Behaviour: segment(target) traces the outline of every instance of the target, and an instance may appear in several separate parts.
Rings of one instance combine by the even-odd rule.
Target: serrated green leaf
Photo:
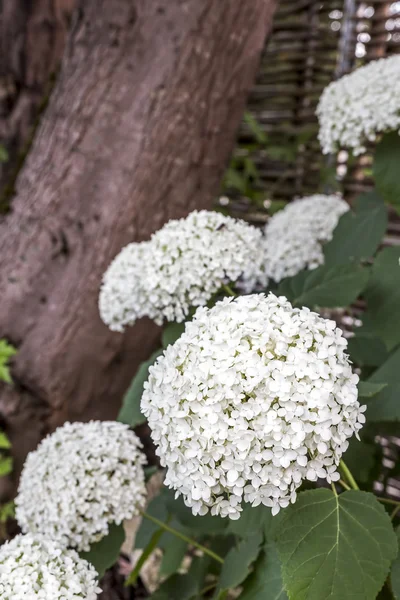
[[[367,313],[366,313],[371,331],[384,342],[388,350],[392,350],[400,341],[400,268],[399,264],[400,254],[400,247],[390,247],[382,250],[374,261],[369,282],[364,294],[364,297],[367,303]]]
[[[145,422],[146,418],[142,414],[140,410],[140,403],[144,388],[144,384],[148,378],[149,367],[153,365],[158,357],[162,354],[163,350],[160,349],[153,353],[149,359],[141,364],[131,383],[131,384],[124,397],[122,407],[117,417],[117,421],[127,424],[132,427],[135,427]]]
[[[391,586],[393,594],[395,600],[400,600],[400,552],[392,564],[391,573]],[[397,536],[399,551],[400,549],[400,527],[396,527],[396,536]]]
[[[166,325],[163,330],[162,337],[162,343],[164,349],[169,345],[175,343],[181,336],[185,329],[185,322],[181,323],[171,322]]]
[[[270,509],[261,504],[257,507],[253,507],[250,505],[245,505],[239,519],[230,521],[227,529],[227,533],[231,533],[244,538],[259,532],[261,530],[269,528],[273,518]]]
[[[375,396],[384,389],[387,385],[387,383],[376,383],[369,381],[360,381],[358,385],[358,394],[360,398],[371,398]]]
[[[328,307],[335,307],[346,306],[352,303],[361,293],[365,288],[367,284],[369,276],[369,270],[357,264],[348,264],[329,267],[324,265],[314,270],[300,273],[294,277],[284,281],[278,288],[278,294],[284,295],[296,306],[307,306],[311,308],[315,306]]]
[[[334,231],[332,240],[324,246],[325,265],[332,266],[373,256],[380,244],[387,228],[388,214],[382,199],[374,192],[361,195],[355,202],[354,211],[349,211],[343,215]]]
[[[109,527],[109,533],[98,542],[93,544],[88,552],[80,552],[80,556],[89,562],[94,566],[100,577],[103,575],[106,570],[115,564],[119,556],[121,547],[125,539],[125,533],[122,523],[121,525],[111,524]]]
[[[239,600],[289,600],[283,586],[281,574],[281,564],[274,545],[269,543],[264,548],[255,565],[253,572],[244,583],[243,590]]]
[[[373,173],[376,186],[386,202],[398,207],[400,204],[400,184],[399,175],[400,153],[400,137],[397,131],[393,131],[383,135],[376,147],[373,165]]]
[[[298,600],[375,600],[386,579],[391,563],[397,553],[397,540],[389,517],[382,506],[372,494],[359,491],[349,491],[337,496],[327,489],[318,489],[299,494],[297,502],[285,509],[285,516],[277,533],[276,544],[282,564],[282,578],[289,597]]]
[[[255,561],[259,553],[263,538],[262,532],[258,532],[243,540],[226,555],[222,568],[219,583],[219,590],[225,590],[237,587],[248,575],[251,564]]]

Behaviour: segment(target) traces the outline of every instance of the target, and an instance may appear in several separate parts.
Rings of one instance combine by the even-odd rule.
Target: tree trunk
[[[139,362],[146,358],[160,331],[150,322],[141,322],[124,335],[110,332],[99,318],[97,300],[102,273],[121,248],[132,240],[142,241],[169,219],[183,216],[195,208],[209,207],[218,191],[221,176],[226,165],[272,17],[275,0],[82,0],[74,14],[60,75],[24,167],[19,176],[11,213],[0,223],[0,334],[19,348],[13,368],[15,387],[3,387],[0,397],[0,411],[6,422],[16,456],[17,475],[27,452],[36,446],[41,437],[68,419],[115,418],[123,394]]]
[[[12,191],[13,175],[17,171],[19,160],[29,143],[34,123],[51,85],[51,79],[58,69],[62,56],[69,22],[75,0],[8,0],[0,1],[0,142],[8,154],[8,160],[4,162],[0,161],[0,210],[5,210],[11,193],[6,192],[5,187]]]

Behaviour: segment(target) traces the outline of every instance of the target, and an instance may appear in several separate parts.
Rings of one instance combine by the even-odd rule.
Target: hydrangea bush
[[[24,534],[0,549],[0,598],[93,600],[98,592],[96,578],[117,559],[124,536],[121,521],[139,514],[143,517],[134,544],[143,551],[127,581],[133,585],[148,557],[158,548],[162,553],[158,588],[151,597],[155,600],[260,599],[299,600],[380,600],[400,598],[400,560],[398,553],[400,502],[385,481],[397,475],[396,466],[382,477],[382,440],[398,432],[400,377],[400,247],[382,247],[388,220],[387,202],[400,205],[398,183],[399,148],[397,79],[390,79],[398,67],[398,59],[390,59],[336,82],[325,92],[319,107],[322,141],[327,152],[346,145],[358,153],[367,139],[380,138],[373,166],[377,189],[361,196],[349,206],[342,197],[317,195],[297,200],[270,219],[264,232],[243,222],[210,211],[194,212],[185,219],[169,222],[148,241],[124,247],[105,273],[99,299],[101,317],[112,330],[119,333],[144,315],[163,325],[162,346],[139,368],[126,395],[116,423],[65,424],[46,439],[27,457],[19,488],[16,515]],[[148,421],[165,484],[145,508],[145,460],[140,442],[131,428]]]
[[[135,433],[122,423],[93,421],[89,423],[67,423],[42,441],[36,450],[29,454],[21,476],[16,503],[16,517],[24,533],[39,533],[58,542],[62,547],[72,547],[87,551],[93,543],[102,539],[108,532],[110,523],[119,524],[137,514],[144,504],[146,495],[143,468],[145,457],[141,451],[142,445]]]
[[[4,544],[0,549],[0,599],[5,600],[96,600],[97,594],[101,592],[97,582],[97,574],[93,566],[81,557],[73,550],[63,548],[55,541],[39,535],[19,535],[11,541]]]
[[[359,430],[365,419],[357,399],[358,376],[353,374],[346,352],[347,343],[334,321],[325,320],[307,308],[294,309],[286,299],[256,294],[235,299],[227,298],[210,309],[199,309],[181,337],[174,345],[169,346],[151,369],[142,399],[142,410],[148,420],[162,466],[167,467],[165,484],[180,492],[195,514],[213,513],[239,520],[244,503],[271,507],[273,515],[296,501],[296,491],[304,480],[326,479],[329,483],[340,479],[337,466],[351,436]]]
[[[264,254],[264,266],[267,276],[277,282],[295,275],[304,269],[314,269],[324,263],[323,245],[332,239],[333,232],[341,216],[349,210],[349,206],[343,199],[336,195],[327,195],[317,194],[312,196],[299,199],[290,203],[282,210],[276,213],[267,223],[263,242]]]
[[[374,61],[337,80],[326,87],[321,97],[317,110],[320,123],[319,138],[323,153],[333,153],[342,148],[350,148],[356,156],[366,151],[365,145],[367,141],[375,141],[378,135],[390,131],[400,131],[400,55],[390,57]]]
[[[215,212],[205,211],[194,211],[185,219],[170,221],[152,236],[150,241],[127,245],[114,260],[105,274],[99,300],[101,318],[112,330],[121,331],[145,315],[161,325],[164,320],[180,322],[186,318],[191,308],[204,305],[227,283],[235,282],[244,275],[249,288],[254,280],[263,279],[262,256],[259,252],[261,241],[261,232],[243,221],[239,221]]]

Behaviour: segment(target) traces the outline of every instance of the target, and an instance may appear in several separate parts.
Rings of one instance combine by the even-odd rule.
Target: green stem
[[[339,466],[341,468],[345,475],[345,477],[353,490],[359,490],[359,488],[351,472],[346,465],[342,459]]]
[[[223,283],[222,288],[229,296],[236,297],[237,294],[233,291],[229,285]]]
[[[393,512],[391,514],[391,520],[392,520],[396,517],[398,512],[399,512],[400,508],[400,503],[398,506],[394,508]]]
[[[400,502],[390,499],[379,497],[377,496],[378,501],[382,502],[382,503],[391,505],[396,506],[400,506]]]
[[[146,518],[154,523],[161,528],[170,533],[174,535],[187,543],[197,548],[218,562],[222,564],[224,563],[224,559],[214,552],[206,547],[200,544],[194,540],[188,537],[177,530],[164,523],[155,517],[145,512],[141,511],[142,517]]]
[[[337,491],[334,483],[332,481],[331,486],[332,490],[335,496],[339,495],[337,493]]]
[[[339,481],[340,484],[345,490],[349,491],[351,489],[350,486],[341,479]]]
[[[202,598],[204,595],[206,593],[216,588],[217,584],[217,582],[210,584],[205,587],[199,592],[198,597]]]

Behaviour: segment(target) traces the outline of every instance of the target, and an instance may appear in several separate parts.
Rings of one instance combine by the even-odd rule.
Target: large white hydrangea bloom
[[[15,537],[12,541],[5,543],[0,549],[0,600],[96,600],[97,596],[101,591],[97,584],[97,573],[92,565],[80,558],[78,554],[73,550],[63,548],[56,542],[40,536],[28,534]]]
[[[144,504],[146,491],[143,467],[146,459],[140,450],[142,445],[135,433],[122,423],[93,421],[88,423],[66,423],[41,442],[37,449],[28,455],[22,473],[16,503],[16,519],[24,532],[41,533],[65,546],[75,547],[79,550],[87,551],[92,543],[100,540],[107,534],[110,522],[119,524],[137,514]]]
[[[318,194],[296,200],[286,205],[284,209],[272,216],[265,227],[264,250],[265,269],[267,276],[278,282],[284,278],[293,276],[305,268],[313,269],[324,263],[323,244],[332,239],[333,232],[340,218],[349,208],[348,204],[337,195],[325,195]]]
[[[388,58],[380,59],[358,69],[327,86],[321,96],[317,110],[320,125],[319,138],[323,153],[332,153],[341,148],[350,148],[355,156],[365,152],[365,140],[375,140],[378,133],[400,129],[400,55]]]
[[[182,495],[194,514],[217,514],[235,519],[239,518],[243,502],[271,507],[274,514],[296,500],[296,490],[306,478],[311,481],[324,477],[328,482],[338,480],[337,466],[351,436],[361,428],[365,419],[357,398],[358,375],[353,374],[345,351],[347,343],[334,321],[324,319],[306,308],[294,310],[285,297],[258,294],[221,300],[211,309],[199,308],[179,340],[168,347],[150,371],[140,407],[148,419],[161,463],[167,470],[165,483]]]
[[[242,221],[211,211],[194,211],[185,219],[170,221],[152,236],[150,242],[132,243],[125,247],[113,261],[104,276],[99,299],[100,314],[103,321],[114,331],[121,331],[145,315],[161,325],[164,320],[182,322],[188,314],[190,308],[205,305],[225,282],[236,282],[244,273],[248,289],[259,278],[266,284],[261,272],[262,260],[260,249],[262,234],[258,229]]]

